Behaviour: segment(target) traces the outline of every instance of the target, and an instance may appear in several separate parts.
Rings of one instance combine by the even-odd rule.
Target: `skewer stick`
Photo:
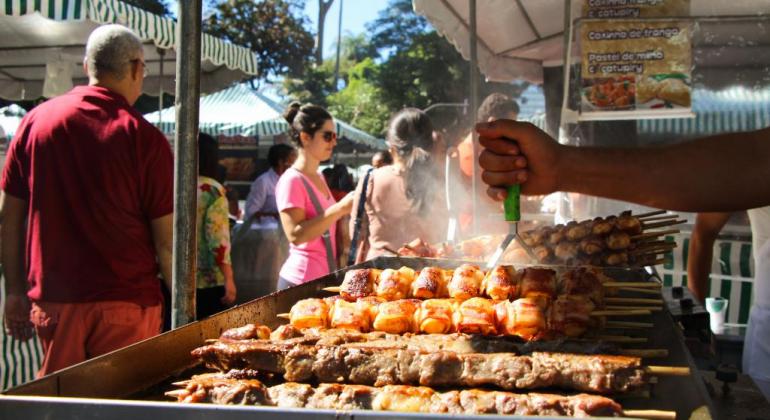
[[[387,246],[383,246],[383,248],[384,250],[393,254],[396,256],[399,256],[399,253],[391,248]],[[405,245],[403,246],[409,249],[412,249]]]
[[[607,297],[603,299],[605,303],[622,304],[641,304],[660,305],[664,304],[662,299],[636,298],[611,297]]]
[[[689,376],[691,373],[689,367],[662,366],[647,366],[645,369],[647,373],[652,375],[669,376]]]
[[[669,353],[667,349],[621,349],[617,352],[621,355],[637,357],[644,358],[664,358],[668,357]]]
[[[334,293],[338,293],[341,291],[341,287],[339,286],[332,286],[330,287],[326,287],[322,289],[324,291]]]
[[[645,224],[652,221],[668,220],[672,219],[676,219],[680,216],[676,214],[663,214],[665,215],[660,215],[651,217],[647,217],[642,220],[642,223]]]
[[[290,313],[278,313],[276,316],[277,318],[286,319],[290,319]]]
[[[650,410],[623,410],[622,414],[626,417],[639,418],[653,420],[676,420],[676,411]]]
[[[631,214],[639,219],[645,218],[647,217],[654,216],[666,213],[668,211],[666,210],[654,210],[656,211],[651,211],[649,212],[636,215]]]
[[[618,290],[626,292],[631,292],[652,295],[660,296],[661,294],[659,290],[648,289],[633,287],[622,287],[618,289]]]
[[[671,263],[672,260],[666,257],[665,257],[650,261],[640,261],[638,265],[643,266],[652,266],[660,264],[664,264]]]
[[[633,236],[632,235],[630,239],[633,241],[637,241],[643,239],[652,238],[665,235],[669,235],[676,234],[680,232],[678,229],[671,229],[669,230],[648,232]]]
[[[626,336],[604,335],[595,336],[596,339],[608,342],[621,343],[645,343],[649,340],[645,337],[634,337]]]
[[[185,389],[177,389],[179,390],[175,390],[169,391],[164,393],[164,395],[172,398],[177,398],[182,395],[187,395],[188,393],[189,392]]]
[[[630,328],[634,329],[639,328],[653,328],[654,324],[653,323],[639,322],[614,321],[613,321],[608,321],[603,325],[607,328]]]
[[[608,282],[602,283],[603,287],[610,288],[626,288],[630,287],[637,288],[650,288],[659,289],[662,287],[661,284],[653,281],[645,281],[643,282]]]
[[[608,309],[594,311],[589,314],[592,316],[624,316],[647,315],[651,315],[651,311],[648,309],[628,309],[620,308],[612,309],[606,308]]]
[[[676,220],[672,221],[663,221],[655,223],[648,224],[644,224],[642,229],[652,229],[662,227],[678,225],[680,224],[687,223],[687,220]]]
[[[644,311],[657,312],[663,309],[661,307],[651,306],[637,306],[615,305],[605,306],[603,309],[610,311],[624,311],[628,310],[633,311]]]
[[[183,387],[187,386],[191,381],[192,380],[185,380],[181,381],[173,382],[172,385],[176,386]]]

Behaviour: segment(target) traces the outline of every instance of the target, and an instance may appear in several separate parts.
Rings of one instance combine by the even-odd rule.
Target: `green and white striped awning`
[[[255,91],[246,83],[241,83],[221,91],[201,97],[200,101],[199,122],[199,129],[216,137],[220,136],[233,137],[237,136],[248,137],[265,137],[286,133],[289,128],[287,123],[281,115],[284,107],[259,92]],[[354,143],[364,145],[372,149],[386,149],[384,140],[376,138],[342,121],[336,121],[337,131],[340,137],[345,138]],[[168,136],[174,135],[175,127],[175,107],[169,107],[157,112],[146,114],[145,118],[156,126]]]
[[[173,93],[176,67],[177,23],[172,19],[156,15],[118,0],[0,0],[0,97],[13,100],[38,98],[43,95],[43,85],[46,79],[46,66],[51,63],[62,62],[67,63],[74,85],[88,82],[82,73],[82,60],[88,35],[99,25],[117,23],[129,27],[146,42],[144,53],[149,75],[145,80],[144,93],[157,94],[160,89]],[[251,50],[203,33],[201,56],[201,92],[214,92],[237,81],[257,74],[257,57]]]

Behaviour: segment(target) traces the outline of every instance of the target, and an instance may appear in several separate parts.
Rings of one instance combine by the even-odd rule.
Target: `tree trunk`
[[[318,31],[316,38],[316,61],[319,66],[322,62],[323,58],[323,43],[325,22],[325,18],[327,13],[332,5],[334,0],[318,0],[319,4]]]

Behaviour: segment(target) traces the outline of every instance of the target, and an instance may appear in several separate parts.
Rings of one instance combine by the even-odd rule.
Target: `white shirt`
[[[252,184],[246,201],[245,212],[245,221],[254,214],[258,212],[267,213],[278,213],[275,195],[275,191],[278,180],[280,176],[271,168],[256,179]],[[277,224],[279,219],[267,216],[255,222],[261,225],[270,224],[271,226]]]

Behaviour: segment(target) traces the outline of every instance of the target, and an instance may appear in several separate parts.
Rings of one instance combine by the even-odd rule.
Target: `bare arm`
[[[171,275],[172,271],[173,235],[173,213],[160,217],[151,221],[151,228],[155,247],[159,262],[161,273],[165,284],[169,291],[172,291],[172,279]]]
[[[4,270],[6,298],[5,313],[5,324],[11,336],[18,339],[25,340],[32,337],[32,325],[29,320],[30,314],[30,304],[27,294],[28,284],[24,275],[24,250],[25,222],[28,206],[27,201],[14,197],[3,192],[0,205],[1,228],[0,233],[0,256]]]
[[[305,209],[299,208],[290,208],[280,212],[281,223],[288,239],[292,244],[297,245],[308,242],[319,237],[343,216],[350,214],[353,198],[353,194],[347,194],[343,199],[327,208],[322,215],[310,219],[306,219]]]
[[[730,213],[698,213],[692,234],[688,252],[687,268],[688,278],[688,286],[696,298],[702,302],[705,298],[707,294],[706,288],[712,265],[713,249],[714,243],[719,233],[730,217]]]
[[[685,211],[726,211],[747,209],[770,204],[770,152],[770,128],[752,132],[724,134],[666,147],[619,149],[562,146],[532,124],[501,120],[495,122],[477,125],[485,150],[480,158],[484,181],[493,188],[522,182],[524,194],[539,194],[557,191],[575,192],[617,199],[665,209]],[[500,189],[492,188],[490,193],[500,199]],[[518,144],[513,144],[509,139],[515,139]]]

